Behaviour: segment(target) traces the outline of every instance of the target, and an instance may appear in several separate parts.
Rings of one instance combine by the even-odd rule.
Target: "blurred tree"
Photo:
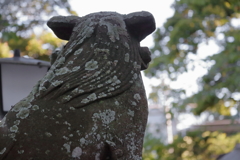
[[[173,143],[166,145],[162,143],[157,139],[151,136],[151,134],[147,134],[145,138],[144,144],[143,155],[143,160],[215,160],[219,155],[227,153],[231,151],[234,147],[237,142],[239,144],[240,134],[228,135],[224,133],[219,132],[199,131],[188,131],[185,136],[180,136],[182,135],[175,136]]]
[[[39,59],[48,60],[47,55],[49,52],[64,42],[62,40],[60,43],[59,39],[54,37],[51,33],[47,33],[44,27],[47,21],[50,17],[58,15],[60,11],[64,11],[69,14],[77,15],[75,11],[72,11],[70,6],[67,0],[13,0],[4,0],[0,2],[0,57],[4,57],[8,51],[5,49],[12,50],[17,48],[21,50],[21,54],[31,56]],[[37,28],[37,33],[33,30]]]
[[[220,0],[216,1],[212,0],[175,0],[173,7],[175,11],[174,15],[166,21],[163,27],[158,29],[154,35],[155,45],[153,49],[153,61],[150,65],[148,70],[145,72],[147,76],[151,77],[155,76],[159,77],[163,74],[167,74],[171,80],[176,80],[181,74],[189,71],[198,65],[199,67],[199,61],[195,61],[189,57],[199,54],[205,54],[203,53],[198,53],[199,45],[213,41],[219,46],[219,52],[202,60],[206,65],[208,70],[207,74],[202,77],[199,82],[200,90],[191,97],[185,100],[185,105],[189,103],[196,103],[197,107],[194,109],[194,113],[198,115],[207,109],[225,115],[230,115],[230,107],[236,107],[237,109],[236,103],[239,99],[240,85],[239,86],[240,74],[240,61],[239,57],[240,49],[240,29],[239,25],[240,17],[240,0]]]
[[[26,30],[27,31],[31,31],[34,27],[39,26],[43,26],[49,18],[50,17],[58,15],[58,11],[63,10],[67,12],[68,13],[77,15],[76,14],[76,12],[72,11],[70,6],[67,0],[14,0],[2,0],[4,1],[0,1],[0,29],[2,36],[2,38],[6,38],[5,40],[9,40],[7,38],[7,33],[17,32],[18,35],[22,35],[23,36],[27,34]],[[5,36],[6,33],[6,37]]]
[[[6,42],[4,43],[0,43],[0,57],[9,57],[10,49],[7,43]]]

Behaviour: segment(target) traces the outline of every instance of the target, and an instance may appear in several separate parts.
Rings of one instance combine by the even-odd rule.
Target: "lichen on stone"
[[[33,105],[32,108],[32,110],[38,110],[39,108],[39,106],[37,105]]]
[[[106,94],[102,92],[103,93],[99,93],[98,98],[102,98],[107,96],[107,94]]]
[[[112,81],[111,85],[114,86],[121,83],[121,81],[117,78],[116,74],[112,79]]]
[[[62,81],[57,80],[53,82],[52,83],[53,86],[58,86],[64,82]]]
[[[73,159],[74,158],[78,158],[79,159],[82,154],[82,149],[79,147],[77,147],[73,149],[72,154]]]
[[[55,74],[58,75],[63,75],[71,71],[66,67],[62,67],[64,68],[57,69],[55,70]]]
[[[45,132],[45,134],[47,137],[51,137],[53,135],[51,133],[47,132]]]
[[[79,70],[80,68],[80,66],[76,66],[71,70],[74,72]]]
[[[93,101],[97,99],[97,97],[95,93],[93,93],[88,96],[86,96],[88,97],[84,99],[80,102],[83,103],[87,103],[91,101]]]
[[[74,52],[74,55],[78,55],[82,53],[83,49],[81,48],[80,48]]]
[[[5,127],[6,126],[5,121],[6,121],[6,117],[4,117],[0,122],[0,127]]]
[[[85,64],[85,70],[94,70],[98,68],[98,62],[93,60],[93,59],[89,61]]]
[[[20,124],[20,120],[15,120],[14,123],[15,125],[19,125]]]
[[[16,104],[14,106],[12,110],[12,111],[17,112],[18,112],[23,109],[26,109],[31,107],[31,104],[29,102],[32,100],[29,100],[26,98],[20,101]]]
[[[16,115],[17,118],[25,119],[26,118],[29,116],[29,109],[25,108],[21,109]]]
[[[126,53],[125,56],[124,60],[126,61],[124,62],[129,62],[130,57],[129,53]]]
[[[128,108],[128,113],[127,114],[133,117],[134,117],[134,111],[133,111],[129,109]]]
[[[98,113],[94,113],[92,118],[93,118],[94,121],[96,121],[96,119],[100,119],[101,120],[103,124],[107,125],[112,122],[115,118],[115,111],[108,109],[102,112],[101,111]]]
[[[140,95],[137,93],[138,94],[134,94],[134,99],[138,101],[142,100],[141,99]]]
[[[12,125],[14,126],[10,127],[10,132],[12,132],[16,133],[18,130],[18,129],[17,125]]]
[[[4,148],[0,151],[0,154],[2,154],[6,151],[6,147]]]
[[[63,147],[68,151],[66,152],[70,153],[70,144],[69,143],[65,143],[64,145],[63,143]]]

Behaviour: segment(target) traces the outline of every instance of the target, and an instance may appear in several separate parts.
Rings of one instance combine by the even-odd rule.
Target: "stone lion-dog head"
[[[123,15],[113,12],[98,12],[83,17],[73,16],[59,16],[51,18],[47,24],[60,39],[68,40],[68,42],[64,48],[56,54],[53,54],[51,61],[52,65],[49,71],[45,77],[39,84],[36,94],[37,97],[45,97],[48,99],[57,99],[57,103],[69,103],[76,107],[81,107],[96,100],[113,96],[121,93],[126,90],[131,86],[141,70],[146,69],[151,59],[150,57],[150,53],[147,47],[140,47],[140,41],[155,30],[155,22],[153,16],[148,12],[137,12],[125,15]]]

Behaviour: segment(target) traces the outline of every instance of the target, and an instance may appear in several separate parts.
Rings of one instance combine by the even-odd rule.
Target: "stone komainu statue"
[[[3,119],[0,124],[0,160],[71,160],[75,159],[88,160],[137,160],[142,159],[142,146],[148,113],[146,96],[140,73],[140,70],[146,69],[151,59],[149,50],[145,47],[140,47],[140,41],[155,30],[155,24],[153,16],[147,12],[139,12],[123,15],[113,12],[102,12],[90,14],[84,17],[71,16],[65,17],[62,16],[54,17],[48,21],[48,25],[58,37],[68,41],[65,47],[57,53],[54,53],[51,60],[52,65],[47,74],[41,79],[28,96],[16,104]]]

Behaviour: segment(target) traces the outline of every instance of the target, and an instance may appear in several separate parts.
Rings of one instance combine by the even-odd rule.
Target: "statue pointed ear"
[[[71,36],[73,29],[75,25],[81,18],[77,16],[54,16],[56,17],[52,17],[47,23],[48,27],[51,28],[57,37],[64,40],[69,40]]]
[[[140,41],[139,42],[143,40],[144,38],[150,34],[156,29],[155,22],[153,15],[151,13],[144,11],[140,12],[135,12],[130,14],[124,15],[124,20],[126,24],[128,30],[130,34],[131,34],[136,38]]]

